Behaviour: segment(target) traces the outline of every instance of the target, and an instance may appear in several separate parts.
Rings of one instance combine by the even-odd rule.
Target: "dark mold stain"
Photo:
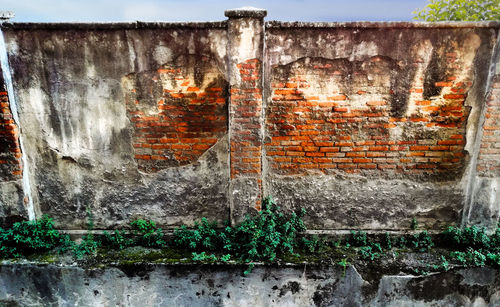
[[[424,74],[424,83],[423,96],[425,100],[429,100],[433,96],[437,96],[441,94],[442,87],[439,87],[434,84],[437,82],[444,81],[446,76],[446,72],[447,68],[446,63],[443,63],[443,58],[442,53],[438,52],[437,48],[434,48],[431,57],[431,59]]]

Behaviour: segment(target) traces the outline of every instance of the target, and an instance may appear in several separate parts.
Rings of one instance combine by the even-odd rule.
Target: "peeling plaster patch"
[[[248,59],[255,58],[255,51],[253,39],[255,34],[254,35],[254,30],[255,29],[246,27],[241,29],[240,30],[241,39],[240,37],[241,44],[238,47],[238,57],[241,59]]]
[[[367,57],[372,57],[377,55],[380,54],[376,43],[372,41],[364,41],[354,46],[353,49],[352,53],[349,58],[350,61],[359,60],[363,59]]]
[[[429,39],[424,41],[412,47],[412,51],[411,52],[415,55],[417,63],[417,67],[412,83],[415,88],[423,88],[424,84],[423,85],[424,74],[430,62],[431,57],[433,50],[433,46]],[[406,112],[406,116],[409,117],[417,113],[416,98],[421,98],[420,95],[416,94],[410,100],[408,104]]]
[[[157,45],[155,49],[153,54],[155,59],[158,63],[166,63],[171,61],[172,59],[172,51],[169,47],[161,45]]]

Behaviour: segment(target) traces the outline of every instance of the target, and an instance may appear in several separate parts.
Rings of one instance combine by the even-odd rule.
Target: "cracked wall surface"
[[[164,227],[193,222],[202,216],[221,221],[228,219],[228,161],[227,116],[225,64],[226,32],[222,23],[214,23],[207,26],[164,26],[152,25],[139,29],[122,27],[97,30],[84,30],[60,25],[53,28],[43,26],[37,29],[18,28],[4,29],[12,75],[19,104],[19,112],[31,175],[31,182],[37,215],[48,214],[54,218],[58,227],[69,229],[86,229],[87,210],[93,214],[96,229],[119,227],[136,218],[152,219]]]
[[[94,306],[98,305],[145,306],[170,306],[174,303],[183,306],[389,306],[412,306],[416,305],[451,306],[493,306],[500,304],[499,271],[489,268],[466,268],[420,276],[402,273],[396,274],[358,272],[354,266],[348,266],[345,271],[338,267],[309,265],[290,267],[256,266],[248,276],[242,276],[243,267],[227,265],[180,265],[142,264],[94,269],[85,269],[73,266],[62,265],[3,264],[0,279],[0,303],[9,306],[44,305],[65,305]]]
[[[416,29],[401,27],[381,29],[319,26],[312,24],[270,22],[266,30],[266,85],[265,117],[266,123],[264,188],[267,194],[273,195],[279,203],[289,208],[306,207],[310,224],[320,229],[362,228],[367,229],[405,229],[413,217],[427,228],[439,228],[459,222],[465,202],[464,184],[470,171],[471,150],[479,123],[479,115],[484,103],[484,86],[496,35],[488,29]]]
[[[499,23],[414,24],[410,23],[302,23],[264,22],[265,11],[228,11],[226,22],[194,23],[57,24],[2,24],[20,120],[13,124],[2,100],[2,144],[6,144],[0,160],[0,171],[20,177],[20,157],[26,158],[31,189],[36,215],[50,214],[61,228],[86,229],[87,211],[92,212],[97,229],[120,227],[133,218],[154,219],[162,228],[191,223],[202,217],[236,222],[259,209],[262,198],[270,195],[287,210],[306,208],[308,228],[330,230],[361,228],[384,231],[408,228],[413,217],[423,227],[434,229],[461,222],[496,224],[498,219],[497,106],[498,73],[491,75],[495,48],[498,44]],[[23,217],[25,205],[18,177],[0,185],[3,215]],[[10,126],[18,124],[26,153],[19,153]]]

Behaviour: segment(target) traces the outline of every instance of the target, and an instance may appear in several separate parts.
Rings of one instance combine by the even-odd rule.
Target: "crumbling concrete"
[[[3,264],[0,269],[0,303],[6,306],[45,306],[49,305],[92,306],[102,305],[141,306],[311,306],[441,306],[445,305],[462,306],[495,306],[500,304],[499,280],[498,271],[486,268],[462,269],[427,276],[399,275],[385,275],[376,279],[365,279],[353,266],[349,266],[343,274],[342,268],[307,266],[292,266],[286,267],[258,266],[247,276],[242,275],[243,268],[239,266],[185,265],[136,265],[98,269],[84,269],[73,266],[18,264]]]
[[[26,191],[9,177],[14,173],[29,183],[36,216],[47,213],[64,229],[86,229],[87,211],[92,213],[96,229],[120,227],[132,218],[153,218],[161,227],[172,227],[204,217],[236,222],[259,207],[263,197],[270,195],[288,209],[306,208],[309,229],[338,230],[361,228],[378,231],[406,229],[413,217],[424,228],[439,229],[448,224],[479,224],[494,228],[498,219],[498,177],[497,72],[499,23],[383,23],[379,22],[309,23],[264,22],[266,10],[247,8],[226,11],[227,21],[202,23],[129,23],[55,24],[2,23],[11,72],[19,115],[16,123],[5,122],[2,134],[18,124],[25,149],[4,150],[0,154],[17,158],[17,163],[3,163],[1,168],[9,171],[0,177],[3,219],[11,215],[25,218]],[[9,108],[4,108],[5,117],[9,117]]]

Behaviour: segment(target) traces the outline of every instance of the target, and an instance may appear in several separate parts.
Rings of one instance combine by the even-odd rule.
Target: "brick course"
[[[8,94],[2,77],[0,75],[0,181],[8,181],[17,180],[22,178],[22,164],[21,159],[22,155],[19,143],[19,133],[17,125],[14,121],[11,111]]]
[[[465,128],[469,110],[464,104],[471,83],[468,77],[443,76],[445,80],[435,82],[434,86],[440,89],[439,95],[424,99],[423,80],[414,81],[407,90],[410,98],[406,111],[394,110],[394,93],[391,81],[391,65],[384,58],[373,57],[353,71],[345,69],[346,65],[337,61],[311,58],[296,62],[286,67],[275,67],[272,72],[271,95],[266,114],[266,125],[269,141],[265,144],[266,154],[274,173],[290,175],[303,174],[315,170],[326,174],[332,169],[350,173],[385,174],[401,173],[406,175],[423,174],[449,177],[464,167]]]
[[[500,176],[500,75],[497,74],[494,78],[491,86],[491,90],[487,98],[486,104],[485,119],[482,129],[483,129],[477,166],[478,175],[488,177]]]
[[[196,59],[199,67],[189,66],[175,65],[168,64],[161,67],[154,73],[144,76],[149,86],[145,86],[138,76],[133,80],[134,86],[127,94],[127,113],[134,127],[133,144],[135,154],[134,157],[140,170],[147,172],[155,172],[167,167],[184,165],[194,162],[207,150],[217,142],[219,138],[227,133],[227,83],[223,78],[220,72],[212,64],[209,58],[204,57]],[[150,106],[152,98],[156,105]],[[199,68],[199,72],[192,71]]]
[[[262,112],[261,62],[257,59],[250,59],[236,65],[239,70],[241,81],[238,87],[232,87],[230,92],[231,102],[231,142],[230,146],[231,164],[231,178],[246,177],[256,178],[260,192],[262,187],[261,172],[262,132],[261,131],[262,126],[261,122]],[[260,209],[260,203],[261,195],[259,195],[256,205]]]

